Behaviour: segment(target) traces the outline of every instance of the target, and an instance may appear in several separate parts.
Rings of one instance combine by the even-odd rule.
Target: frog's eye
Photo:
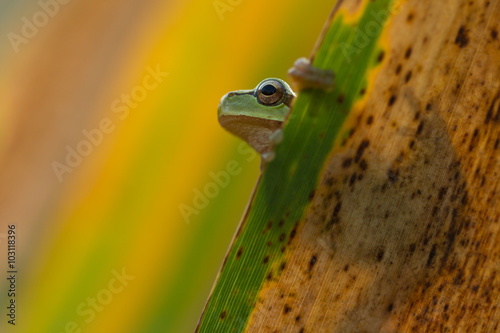
[[[258,89],[257,96],[259,103],[267,106],[271,106],[280,104],[284,99],[286,90],[282,83],[276,80],[266,80],[260,84]]]

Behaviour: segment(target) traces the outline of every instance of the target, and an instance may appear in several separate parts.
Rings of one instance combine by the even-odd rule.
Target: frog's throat
[[[219,116],[219,121],[222,126],[231,133],[239,137],[246,142],[260,154],[270,151],[270,137],[275,131],[281,127],[283,121],[258,118],[242,115]]]

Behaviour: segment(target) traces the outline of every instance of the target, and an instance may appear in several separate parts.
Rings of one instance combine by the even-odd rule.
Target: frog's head
[[[276,130],[280,128],[286,117],[291,107],[295,94],[286,82],[280,79],[274,78],[268,78],[259,83],[255,89],[251,90],[243,90],[231,92],[222,97],[221,101],[218,108],[218,118],[220,125],[233,134],[244,140],[258,152],[261,154],[269,151],[270,137]]]

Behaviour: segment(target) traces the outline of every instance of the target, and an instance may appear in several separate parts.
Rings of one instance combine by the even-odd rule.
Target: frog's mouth
[[[219,123],[227,130],[231,133],[239,137],[245,141],[260,154],[262,154],[269,151],[270,138],[273,133],[281,127],[282,121],[258,118],[242,115],[223,115],[219,117]]]

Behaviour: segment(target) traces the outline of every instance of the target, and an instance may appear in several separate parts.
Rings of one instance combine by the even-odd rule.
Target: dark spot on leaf
[[[415,243],[411,243],[413,244],[410,244],[410,253],[413,254],[416,248],[416,247]]]
[[[308,199],[309,201],[313,200],[313,199],[315,195],[315,190],[312,190],[309,195]]]
[[[426,103],[426,110],[429,111],[431,110],[432,106],[429,102],[427,105]]]
[[[286,236],[283,232],[280,236],[279,240],[282,241],[285,239]]]
[[[409,22],[409,23],[413,21],[414,17],[414,13],[412,12],[410,12],[407,17],[407,22]]]
[[[436,244],[433,244],[433,245],[429,254],[427,261],[426,266],[429,267],[431,266],[434,258],[436,254]]]
[[[387,310],[389,312],[391,312],[393,309],[393,304],[392,303],[388,305]]]
[[[455,278],[454,279],[454,284],[456,285],[460,285],[462,283],[463,277],[463,272],[460,270],[457,274]]]
[[[479,138],[478,139],[479,130],[476,128],[473,133],[470,143],[469,147],[469,151],[471,151],[477,146]]]
[[[351,166],[352,162],[352,158],[346,158],[342,163],[342,167],[345,168],[347,168]]]
[[[272,273],[273,272],[269,272],[266,278],[268,279],[266,280],[272,280],[272,276],[273,278]]]
[[[495,39],[493,40],[497,39],[498,35],[498,31],[494,29],[491,31],[491,35],[492,39]]]
[[[373,122],[373,117],[371,114],[367,119],[366,121],[367,125],[371,125]]]
[[[349,181],[349,185],[352,186],[353,186],[355,182],[357,177],[357,173],[356,172],[352,174]]]
[[[341,104],[343,103],[345,99],[345,95],[343,94],[339,94],[338,99],[337,97],[337,101],[340,105]]]
[[[360,91],[360,95],[364,95],[366,93],[366,89],[364,88],[363,87]]]
[[[398,179],[398,173],[393,171],[392,169],[389,169],[387,173],[388,179],[393,183],[397,181]]]
[[[301,318],[300,315],[297,315],[295,319],[296,322],[300,321]]]
[[[237,252],[236,257],[236,259],[239,259],[241,257],[243,249],[244,248],[240,247]]]
[[[283,312],[284,314],[288,314],[292,309],[288,304],[285,304]]]
[[[272,228],[272,223],[273,223],[271,219],[267,224],[265,228],[263,229],[262,234],[264,234]]]
[[[379,249],[379,251],[377,253],[377,261],[380,261],[378,262],[382,261],[384,254],[384,249]]]
[[[447,188],[445,187],[441,187],[441,188],[438,195],[438,199],[441,200],[442,200],[445,195],[447,191]]]
[[[460,27],[455,40],[455,44],[459,45],[460,48],[466,47],[469,42],[469,38],[467,35],[466,27],[462,26]]]
[[[466,190],[462,198],[461,203],[462,205],[466,205],[467,201],[467,192]]]
[[[360,144],[357,150],[355,157],[355,162],[358,163],[362,156],[364,151],[369,145],[369,141],[367,140],[363,140]]]
[[[438,206],[434,206],[432,210],[432,217],[435,217],[439,211],[439,210]]]
[[[349,268],[349,267],[348,263],[346,266],[345,264],[344,271],[346,271],[347,272]]]
[[[368,165],[365,159],[362,159],[359,164],[360,168],[364,171],[366,171],[366,170],[368,167]]]
[[[412,52],[412,48],[410,47],[406,50],[405,54],[405,58],[407,59],[411,56]]]
[[[392,106],[396,100],[397,97],[395,95],[391,95],[391,96],[388,102],[388,106]]]
[[[312,270],[317,260],[317,259],[316,255],[313,255],[309,263],[309,273]]]
[[[491,121],[493,114],[493,108],[494,104],[492,104],[488,110],[486,116],[485,120],[485,124],[487,124]]]
[[[338,223],[339,220],[338,215],[342,206],[342,202],[338,202],[334,208],[330,221],[328,224],[328,226],[331,226],[337,223]]]
[[[413,149],[415,142],[414,140],[411,140],[409,146],[410,149]]]
[[[412,71],[408,71],[405,77],[405,82],[408,83],[411,78],[412,74]]]
[[[420,135],[423,129],[424,122],[422,120],[417,128],[416,135]]]
[[[396,67],[396,73],[397,75],[401,72],[402,68],[401,64],[397,64],[399,65]]]
[[[263,260],[263,264],[267,264],[269,260],[269,255],[266,255],[264,259]]]
[[[278,224],[278,227],[282,227],[284,224],[284,219],[281,219]]]
[[[498,121],[498,120],[500,113],[500,92],[493,100],[489,108],[488,109],[485,120],[485,124],[488,124],[492,119],[496,121]],[[495,109],[495,105],[496,107],[498,102],[497,113],[495,117],[496,118],[493,118],[493,114]]]
[[[220,318],[223,319],[226,317],[226,310],[225,310],[221,313]]]
[[[280,267],[280,270],[283,271],[284,270],[286,266],[286,262],[283,262]]]
[[[378,56],[377,61],[379,63],[383,61],[385,54],[385,52],[383,51],[381,51]]]

